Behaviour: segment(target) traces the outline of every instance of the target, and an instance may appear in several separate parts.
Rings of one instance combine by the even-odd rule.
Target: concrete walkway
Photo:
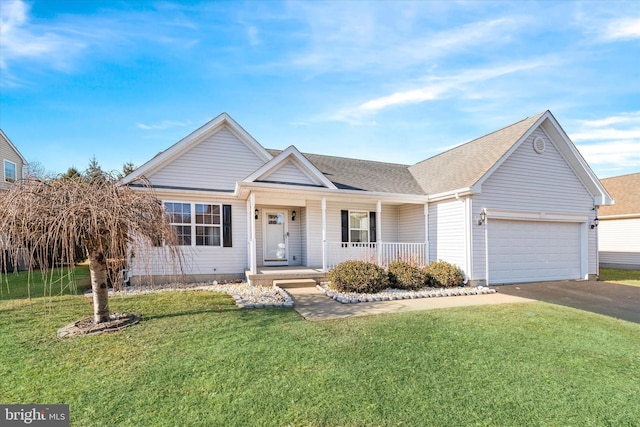
[[[399,300],[374,302],[365,302],[350,304],[342,304],[328,297],[315,287],[286,288],[286,290],[294,300],[294,309],[307,320],[314,321],[328,320],[351,317],[403,312],[421,310],[492,304],[528,302],[535,302],[531,299],[498,293],[482,295],[456,296]]]

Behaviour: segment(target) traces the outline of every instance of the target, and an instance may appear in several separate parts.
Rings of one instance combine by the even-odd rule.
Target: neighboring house
[[[0,130],[0,167],[2,167],[2,171],[0,185],[0,191],[7,190],[12,183],[21,179],[23,179],[26,173],[27,162],[22,155],[1,129]]]
[[[613,201],[549,110],[413,165],[405,165],[301,153],[292,145],[284,150],[267,150],[224,112],[124,178],[123,183],[135,186],[145,177],[164,202],[185,251],[187,273],[195,280],[246,276],[252,283],[260,283],[260,275],[273,266],[311,268],[324,272],[346,259],[366,259],[385,265],[397,258],[422,264],[441,259],[458,265],[472,284],[492,284],[569,279],[584,279],[597,274],[597,228],[592,228],[597,208]],[[166,275],[163,262],[139,265],[132,258],[131,275]]]
[[[0,166],[3,170],[0,174],[0,192],[8,190],[11,184],[19,180],[24,178],[27,172],[27,162],[15,146],[9,139],[4,132],[0,129]],[[5,242],[0,234],[0,273],[5,270],[10,271],[14,271],[14,265],[9,262],[11,258],[8,253],[8,247],[5,247]],[[25,269],[26,265],[22,258],[15,267],[19,270]],[[4,264],[5,260],[7,263],[6,267]]]
[[[625,269],[640,269],[640,173],[626,175],[602,179],[601,182],[615,201],[614,206],[604,206],[598,211],[599,223],[599,246],[600,266],[605,267]]]

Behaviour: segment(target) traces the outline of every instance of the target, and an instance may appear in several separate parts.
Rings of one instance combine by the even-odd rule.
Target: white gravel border
[[[170,283],[161,285],[147,286],[138,286],[126,287],[120,291],[109,290],[109,296],[112,297],[123,296],[121,297],[167,292],[204,291],[209,291],[226,293],[232,297],[239,308],[248,308],[293,307],[293,300],[284,290],[276,286],[267,287],[257,286],[252,286],[247,283],[223,283],[219,284],[216,280],[212,282],[186,283]],[[92,292],[89,290],[84,296],[92,297]]]
[[[315,286],[326,295],[340,303],[347,304],[363,302],[388,301],[395,300],[423,298],[444,297],[489,294],[496,293],[495,289],[481,286],[475,287],[437,288],[426,287],[417,291],[411,291],[392,288],[388,288],[378,293],[373,294],[369,293],[347,293],[331,290],[326,282]]]

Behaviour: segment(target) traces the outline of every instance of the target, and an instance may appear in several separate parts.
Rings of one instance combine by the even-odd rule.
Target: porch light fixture
[[[291,220],[294,221],[295,221],[296,216],[297,214],[295,210],[293,210],[291,216]]]
[[[597,227],[599,223],[599,221],[598,217],[595,217],[591,224],[591,229],[593,229]]]
[[[480,225],[484,224],[486,220],[486,213],[483,209],[483,212],[482,210],[478,219],[477,224]]]
[[[259,210],[257,209],[256,208],[254,212],[255,216],[255,220],[258,220],[259,214]]]

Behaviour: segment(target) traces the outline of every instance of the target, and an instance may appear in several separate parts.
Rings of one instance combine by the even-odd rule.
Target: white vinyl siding
[[[153,185],[175,187],[233,191],[237,182],[245,178],[265,163],[260,158],[228,128],[224,127],[177,157],[169,163],[150,173],[149,178]]]
[[[630,218],[626,219],[600,219],[598,229],[600,265],[614,267],[617,265],[628,268],[633,267],[640,269],[640,218]]]
[[[9,162],[15,166],[15,176],[17,181],[23,178],[23,169],[24,165],[21,158],[7,141],[0,135],[0,166],[2,170],[0,177],[0,190],[8,189],[11,183],[6,181],[5,170],[5,162]]]
[[[221,204],[230,204],[232,208],[232,247],[214,246],[184,246],[180,247],[184,257],[184,273],[190,275],[243,274],[248,265],[247,250],[247,238],[248,240],[246,202],[237,200],[221,200]],[[167,275],[173,273],[163,248],[153,248],[154,257],[143,264],[137,256],[131,259],[132,275],[139,276],[149,272],[154,275]],[[188,203],[207,203],[206,199],[194,202],[193,198],[186,198],[181,202]],[[162,194],[158,194],[158,198],[163,198]],[[136,252],[135,246],[132,251]]]
[[[398,211],[398,241],[408,243],[425,243],[425,224],[424,205],[402,205]]]
[[[490,220],[487,225],[488,229],[489,273],[489,284],[498,284],[524,282],[575,279],[581,279],[581,225],[576,223],[533,221]]]
[[[481,193],[473,196],[473,209],[471,223],[473,250],[473,280],[483,280],[486,276],[485,237],[485,227],[476,223],[483,208],[494,208],[533,212],[569,213],[587,215],[591,218],[595,216],[593,209],[593,198],[544,132],[539,128],[534,131],[487,180],[482,183]],[[587,238],[588,274],[597,274],[596,251],[596,233],[589,228]],[[533,150],[533,142],[537,136],[543,138],[546,144],[545,151],[540,155]]]
[[[307,265],[311,267],[321,267],[323,262],[322,221],[322,216],[321,201],[309,200],[305,209],[306,223],[306,238],[307,260]],[[329,210],[327,207],[327,224],[329,221]],[[327,235],[328,241],[331,241],[329,235]]]
[[[465,231],[465,205],[463,201],[459,200],[429,203],[429,262],[441,260],[454,264],[462,269],[466,266]]]
[[[285,162],[278,168],[270,174],[261,177],[256,181],[265,181],[279,183],[310,185],[319,185],[318,180],[312,180],[301,168],[301,166],[290,160]]]

